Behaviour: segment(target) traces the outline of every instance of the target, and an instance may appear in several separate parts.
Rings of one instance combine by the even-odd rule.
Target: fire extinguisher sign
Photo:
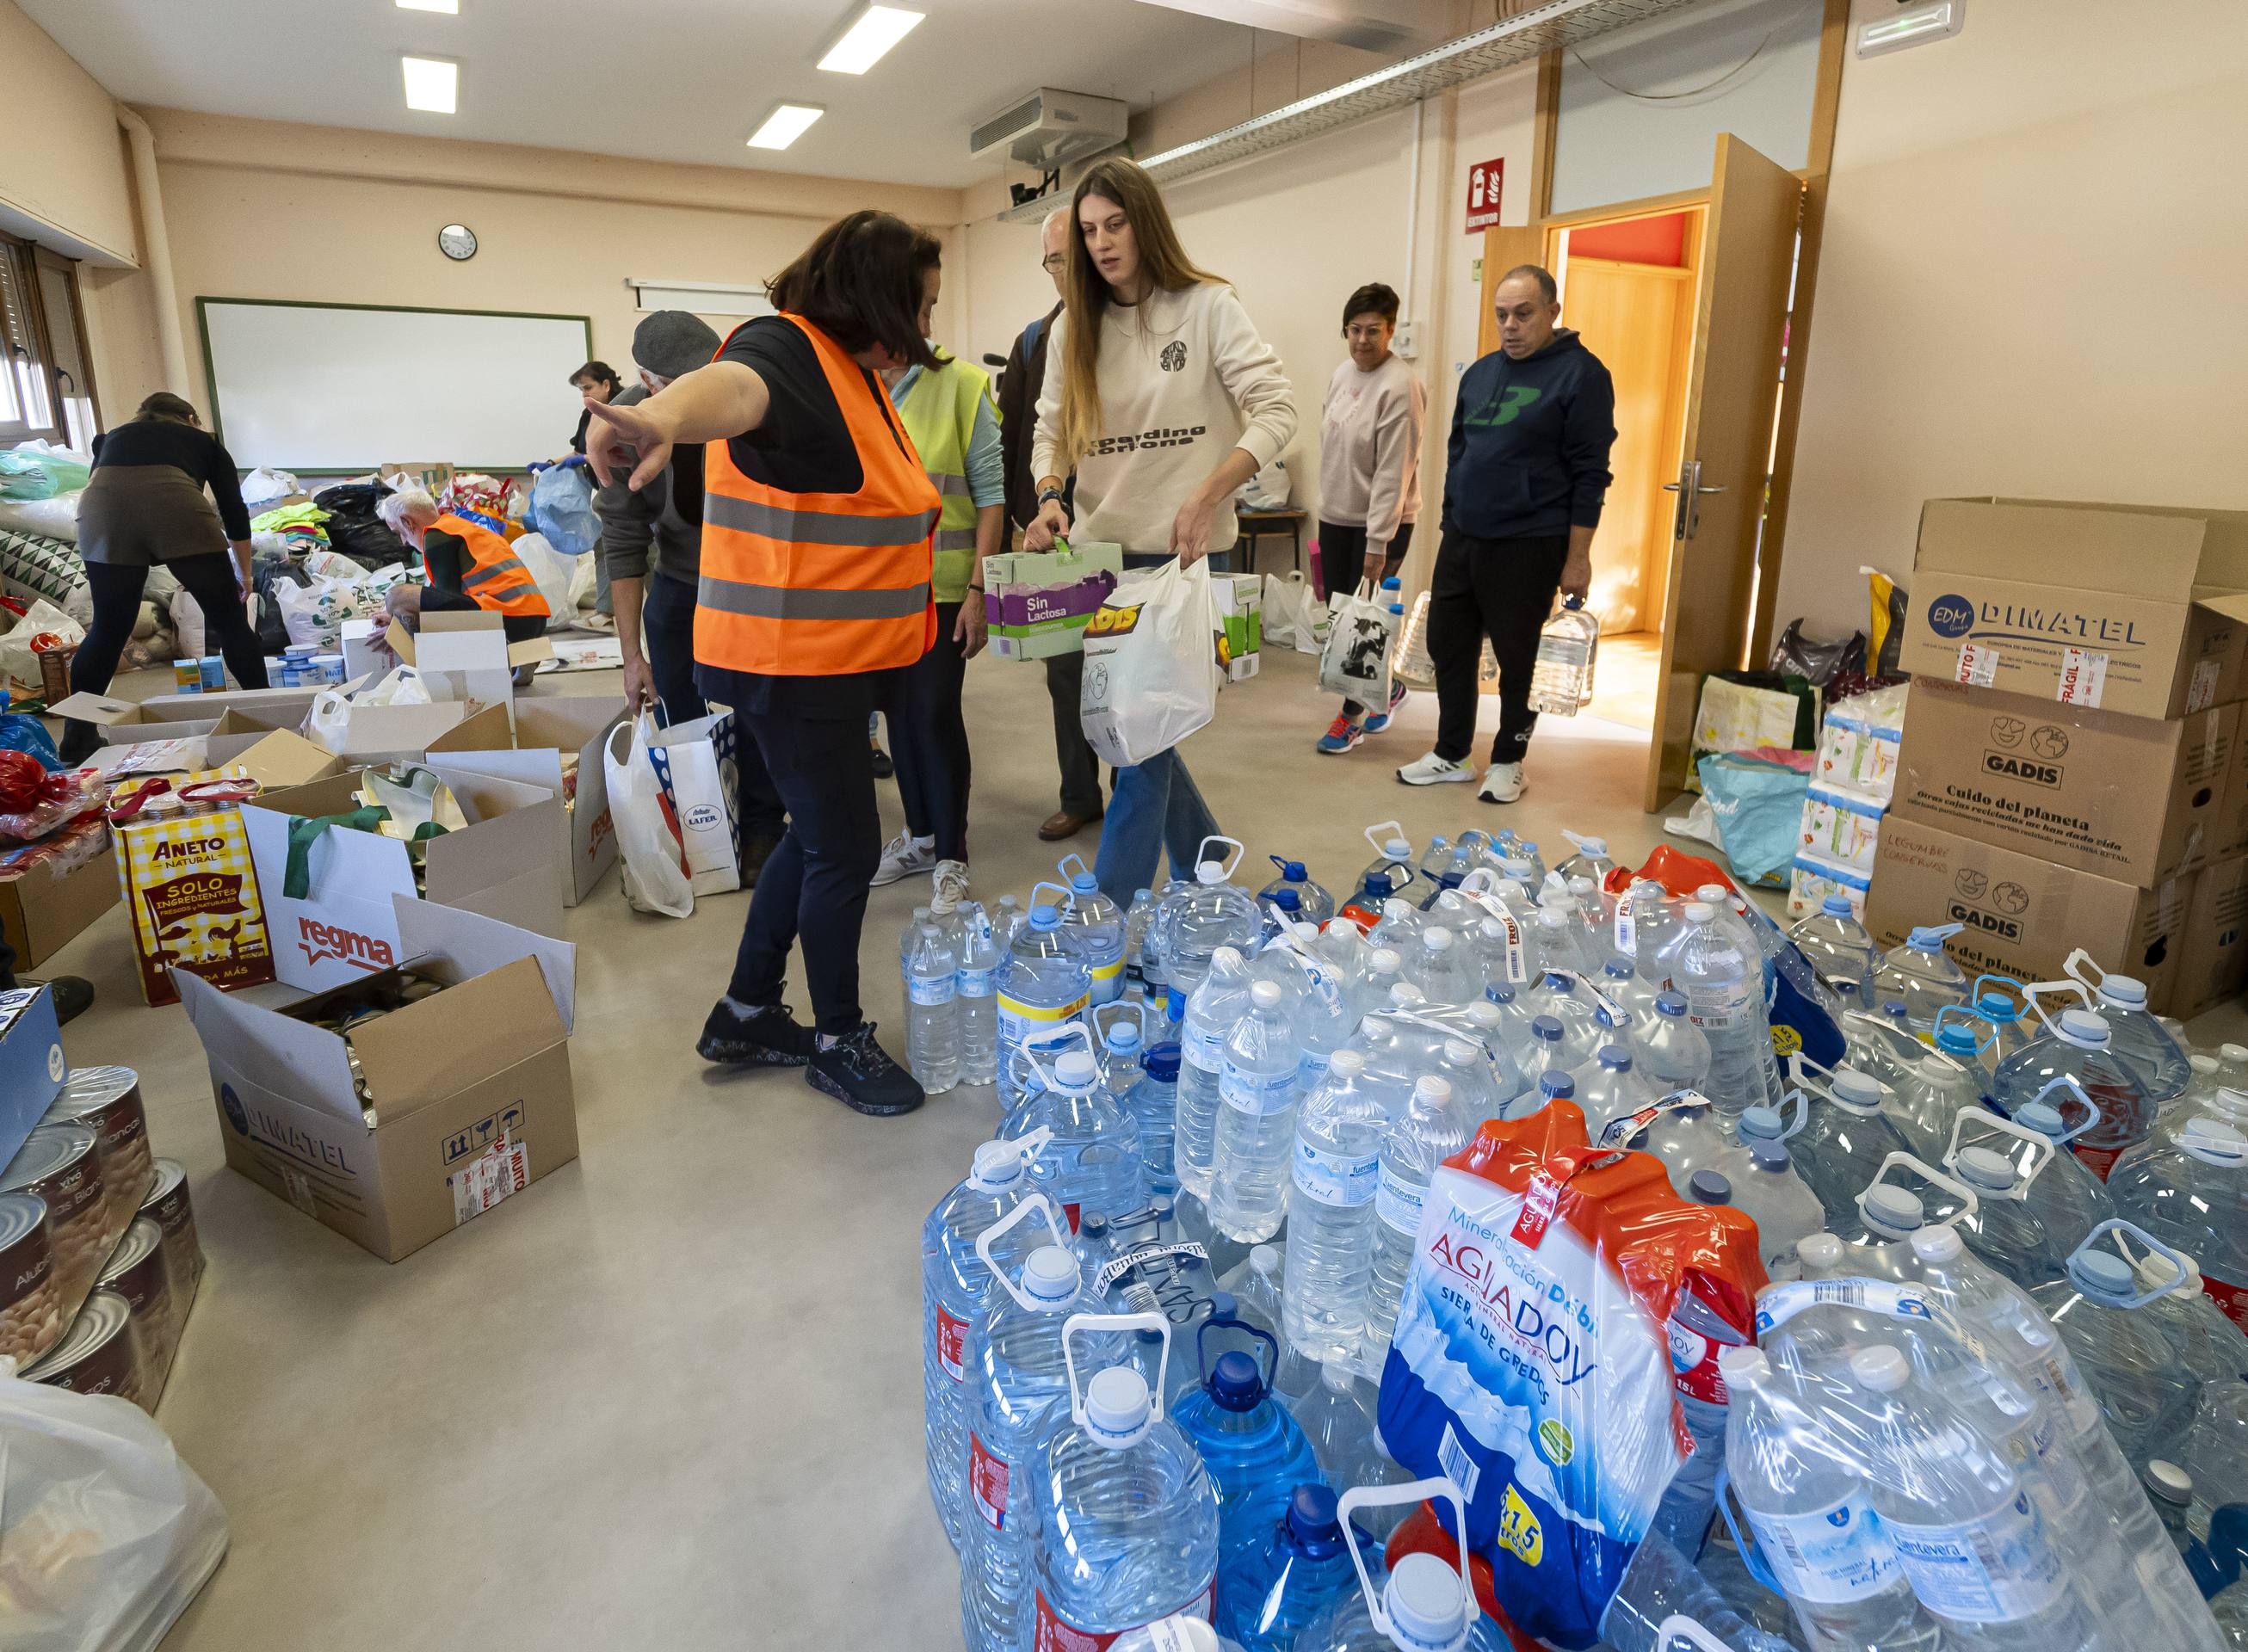
[[[1469,174],[1465,230],[1472,235],[1498,224],[1504,160],[1496,159],[1472,165]]]

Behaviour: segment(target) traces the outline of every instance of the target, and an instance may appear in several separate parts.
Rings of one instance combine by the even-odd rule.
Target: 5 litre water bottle
[[[1220,1552],[1228,1553],[1279,1519],[1296,1487],[1319,1479],[1319,1466],[1310,1441],[1271,1386],[1279,1362],[1279,1343],[1271,1335],[1239,1319],[1206,1320],[1196,1332],[1197,1366],[1204,1371],[1203,1382],[1179,1400],[1172,1419],[1200,1455],[1218,1496]],[[1206,1335],[1212,1328],[1226,1326],[1253,1339],[1251,1349],[1231,1348],[1209,1360]],[[1264,1344],[1263,1364],[1254,1349],[1256,1341]]]
[[[933,1096],[953,1089],[959,1080],[961,1033],[956,955],[935,925],[924,925],[909,966],[907,1050],[908,1068],[926,1093]]]
[[[2055,1245],[2025,1201],[2026,1186],[2014,1162],[1991,1147],[1964,1147],[1946,1161],[1947,1166],[1976,1195],[1977,1204],[1959,1222],[1963,1242],[1992,1268],[2025,1290],[2060,1277],[2066,1250]]]
[[[1991,1082],[1992,1097],[2000,1109],[2012,1116],[2031,1102],[2048,1102],[2073,1123],[2084,1112],[2094,1116],[2091,1126],[2074,1137],[2074,1150],[2102,1178],[2125,1150],[2146,1138],[2155,1117],[2155,1103],[2114,1050],[2111,1030],[2103,1016],[2087,1010],[2066,1009],[2042,1033],[1998,1065]]]
[[[1035,1618],[1019,1645],[1048,1648],[1093,1644],[1181,1610],[1207,1618],[1214,1608],[1220,1530],[1217,1494],[1200,1457],[1162,1410],[1144,1373],[1130,1364],[1109,1364],[1079,1388],[1073,1348],[1087,1331],[1145,1328],[1161,1333],[1168,1361],[1170,1324],[1160,1314],[1074,1318],[1066,1332],[1065,1347],[1072,1349],[1069,1418],[1040,1451],[1036,1494],[1038,1546],[1035,1570]]]
[[[1635,1065],[1657,1095],[1683,1089],[1701,1089],[1708,1083],[1713,1059],[1708,1038],[1690,1018],[1689,1003],[1683,993],[1667,989],[1655,996],[1653,1016],[1631,1027],[1629,1038]]]
[[[1412,845],[1397,821],[1377,823],[1364,829],[1364,835],[1376,850],[1376,857],[1363,870],[1354,885],[1351,903],[1370,911],[1379,911],[1380,903],[1414,877]],[[1370,899],[1372,880],[1379,877],[1387,885]]]
[[[1072,854],[1058,864],[1057,870],[1069,878],[1069,898],[1063,917],[1064,926],[1074,933],[1089,975],[1090,1001],[1095,1006],[1109,1003],[1121,997],[1124,984],[1125,939],[1123,913],[1100,889],[1094,876],[1079,856]],[[1078,868],[1073,874],[1068,870],[1073,861]]]
[[[1317,1361],[1354,1358],[1365,1330],[1381,1145],[1389,1121],[1382,1096],[1365,1077],[1365,1057],[1354,1049],[1341,1049],[1333,1056],[1326,1079],[1300,1106],[1296,1122],[1285,1273],[1285,1325],[1289,1345]]]
[[[1574,1099],[1583,1112],[1587,1139],[1597,1142],[1612,1121],[1636,1113],[1656,1100],[1655,1093],[1635,1070],[1633,1057],[1627,1048],[1617,1044],[1602,1045],[1594,1060],[1574,1069]]]
[[[2198,1116],[2122,1157],[2108,1179],[2116,1212],[2199,1263],[2204,1290],[2235,1322],[2248,1330],[2248,1137],[2231,1123]]]
[[[1412,1259],[1425,1196],[1436,1168],[1467,1144],[1470,1129],[1446,1080],[1429,1074],[1417,1080],[1408,1101],[1390,1125],[1381,1150],[1376,1200],[1376,1223],[1362,1357],[1368,1369],[1378,1371],[1386,1357]]]
[[[1787,1145],[1799,1173],[1820,1199],[1832,1224],[1845,1225],[1855,1219],[1858,1197],[1877,1177],[1890,1154],[1909,1152],[1909,1146],[1885,1111],[1886,1087],[1847,1065],[1826,1071],[1825,1083],[1811,1075],[1820,1070],[1799,1052],[1792,1060],[1792,1075],[1796,1085],[1806,1096],[1807,1121]]]
[[[1073,1232],[1086,1212],[1113,1218],[1139,1208],[1145,1196],[1135,1126],[1103,1089],[1089,1031],[1078,1022],[1069,1029],[1079,1035],[1077,1047],[1060,1051],[1050,1066],[1032,1056],[1046,1087],[1022,1115],[1023,1129],[1049,1130],[1052,1140],[1031,1166],[1031,1181],[1061,1209]]]
[[[1278,1232],[1286,1212],[1286,1190],[1294,1136],[1299,1056],[1293,1036],[1293,1021],[1278,983],[1259,979],[1251,986],[1249,1009],[1225,1038],[1220,1087],[1220,1107],[1214,1136],[1209,1209],[1222,1231],[1243,1243],[1257,1244]]]
[[[2057,1328],[2101,1403],[2119,1447],[2135,1460],[2161,1449],[2192,1422],[2199,1381],[2180,1366],[2156,1320],[2142,1311],[2156,1293],[2141,1287],[2128,1262],[2114,1253],[2097,1246],[2098,1232],[2068,1257],[2066,1278],[2031,1290],[2032,1299]],[[2101,1232],[2122,1229],[2146,1243],[2143,1231],[2111,1222]]]
[[[2024,1202],[2064,1255],[2101,1224],[2116,1214],[2111,1196],[2093,1170],[2066,1148],[2070,1140],[2089,1130],[2098,1118],[2097,1111],[2087,1112],[2073,1128],[2065,1123],[2059,1109],[2041,1101],[2019,1108],[2012,1119],[2031,1150],[2013,1156],[2028,1181]],[[2040,1157],[2035,1150],[2042,1143],[2052,1150]],[[1976,1121],[1987,1127],[1989,1120]]]
[[[1369,1509],[1404,1507],[1439,1495],[1451,1501],[1456,1530],[1465,1529],[1464,1507],[1458,1489],[1447,1478],[1435,1478],[1375,1487],[1353,1486],[1338,1499],[1337,1516],[1354,1563],[1357,1588],[1346,1588],[1297,1639],[1293,1652],[1501,1652],[1507,1642],[1493,1621],[1483,1614],[1472,1590],[1463,1552],[1456,1568],[1429,1552],[1403,1554],[1378,1587],[1359,1547],[1357,1521]]]
[[[1945,1005],[1969,1001],[1969,980],[1964,971],[1943,951],[1943,943],[1963,927],[1957,923],[1913,928],[1905,943],[1884,955],[1873,978],[1874,997],[1903,1003],[1905,1021],[1916,1037],[1932,1037],[1936,1012]]]
[[[1778,1102],[1780,1089],[1765,1008],[1760,954],[1719,925],[1716,907],[1697,900],[1684,907],[1683,932],[1673,939],[1662,961],[1685,993],[1691,1018],[1708,1041],[1711,1055],[1710,1075],[1703,1089],[1724,1116],[1735,1117],[1748,1106]]]
[[[1820,1200],[1796,1172],[1785,1147],[1777,1140],[1744,1141],[1744,1161],[1728,1172],[1732,1183],[1733,1203],[1753,1219],[1758,1225],[1759,1253],[1769,1278],[1776,1282],[1794,1279],[1799,1273],[1796,1247],[1804,1239],[1823,1230],[1826,1217]]]
[[[1296,891],[1299,910],[1303,919],[1322,928],[1335,915],[1336,905],[1333,894],[1310,878],[1304,863],[1274,856],[1270,857],[1279,874],[1258,894],[1259,905],[1268,902],[1283,888]]]
[[[1868,932],[1856,918],[1848,897],[1834,893],[1825,898],[1818,912],[1805,918],[1789,932],[1789,936],[1822,980],[1831,984],[1841,980],[1856,983],[1861,994],[1870,984],[1881,957]]]
[[[1181,1034],[1182,1055],[1175,1151],[1175,1170],[1182,1187],[1206,1200],[1210,1188],[1226,1037],[1249,1007],[1251,978],[1242,952],[1229,945],[1216,952],[1205,974],[1187,998]]]
[[[1415,955],[1407,968],[1407,979],[1420,987],[1431,1004],[1463,1004],[1480,996],[1483,984],[1466,948],[1458,945],[1453,931],[1433,924],[1422,932]]]
[[[1090,1002],[1090,976],[1075,937],[1065,932],[1059,905],[1038,903],[1010,944],[997,987],[997,1061],[1002,1103],[1011,1104],[1021,1097],[1028,1068],[1021,1055],[1025,1040],[1046,1038],[1086,1011]],[[1048,884],[1038,885],[1066,898],[1067,891]]]
[[[1031,1191],[1024,1161],[1044,1145],[1044,1137],[978,1145],[968,1178],[935,1206],[922,1225],[922,1240],[926,1459],[929,1482],[949,1537],[957,1548],[962,1542],[966,1454],[963,1417],[970,1327],[986,1302],[992,1272],[976,1250],[987,1230],[993,1232],[992,1265],[1018,1270],[1038,1245],[1066,1243],[1050,1205]]]
[[[1531,703],[1532,710],[1569,716],[1591,701],[1600,627],[1596,616],[1584,605],[1583,598],[1573,592],[1541,630],[1532,679]]]
[[[961,929],[956,988],[959,1015],[959,1083],[971,1085],[991,1084],[997,1075],[997,1028],[996,995],[999,970],[1004,957],[991,923],[980,903],[970,901],[960,908]]]
[[[1244,1652],[1292,1652],[1298,1635],[1354,1582],[1354,1569],[1337,1513],[1335,1493],[1314,1482],[1294,1487],[1284,1514],[1264,1533],[1241,1544],[1221,1566],[1216,1628]]]
[[[2087,993],[2093,1007],[2109,1026],[2112,1052],[2159,1108],[2182,1094],[2191,1075],[2185,1049],[2148,1007],[2148,989],[2142,981],[2120,973],[2101,972],[2087,952],[2080,947],[2064,963],[2064,973]]]

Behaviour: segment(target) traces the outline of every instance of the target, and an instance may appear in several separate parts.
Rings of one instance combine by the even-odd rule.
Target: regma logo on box
[[[390,968],[394,961],[389,944],[373,937],[299,916],[299,944],[309,966],[332,958],[372,972]]]
[[[1965,635],[1973,625],[1974,611],[1972,603],[1964,597],[1948,593],[1931,601],[1928,610],[1928,620],[1930,629],[1940,638],[1957,638]]]

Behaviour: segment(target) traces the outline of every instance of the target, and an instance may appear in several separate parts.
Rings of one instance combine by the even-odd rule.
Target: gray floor
[[[48,967],[92,976],[101,1002],[65,1035],[71,1060],[140,1067],[157,1149],[186,1163],[210,1266],[159,1416],[229,1511],[233,1553],[167,1645],[167,1652],[408,1652],[620,1647],[957,1648],[956,1567],[922,1478],[917,1225],[997,1121],[989,1091],[956,1091],[898,1122],[859,1118],[786,1074],[722,1076],[693,1055],[696,1030],[729,972],[746,896],[707,898],[685,922],[634,915],[612,883],[570,916],[580,981],[573,1063],[583,1157],[501,1209],[392,1267],[226,1171],[198,1044],[181,1012],[140,1006],[121,911],[113,911]],[[1244,883],[1261,884],[1268,852],[1304,858],[1324,883],[1347,880],[1370,857],[1360,828],[1394,816],[1416,837],[1502,821],[1558,844],[1560,826],[1600,832],[1636,859],[1657,828],[1638,808],[1644,736],[1616,726],[1547,720],[1520,805],[1480,806],[1471,788],[1402,788],[1389,772],[1431,743],[1434,697],[1410,700],[1396,729],[1340,760],[1311,750],[1333,707],[1315,693],[1310,660],[1269,653],[1262,677],[1226,691],[1216,721],[1184,749],[1220,821],[1249,845]],[[968,678],[976,761],[973,863],[979,893],[1024,892],[1069,849],[1093,855],[1095,835],[1047,847],[1033,833],[1056,801],[1043,672],[986,659]],[[866,1003],[900,1051],[894,939],[924,881],[875,891],[865,930]],[[613,674],[544,679],[538,692],[613,690]]]

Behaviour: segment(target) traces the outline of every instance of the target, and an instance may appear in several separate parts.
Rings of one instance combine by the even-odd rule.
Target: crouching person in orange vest
[[[941,500],[876,373],[886,367],[935,364],[925,335],[939,290],[941,247],[934,237],[884,212],[861,211],[834,223],[768,286],[778,315],[750,319],[728,338],[714,361],[634,406],[591,405],[587,455],[605,484],[625,466],[623,446],[637,449],[633,487],[662,472],[675,443],[705,443],[703,528],[695,636],[697,686],[708,701],[730,707],[763,755],[790,823],[756,883],[733,976],[696,1046],[703,1058],[720,1064],[805,1066],[812,1086],[867,1115],[900,1115],[921,1105],[924,1091],[877,1043],[859,999],[861,923],[881,847],[869,745],[862,734],[886,672],[916,664],[935,641],[932,537]],[[799,939],[816,1029],[801,1027],[781,1001],[785,964]]]
[[[531,575],[501,532],[468,515],[442,510],[424,489],[411,488],[387,495],[377,506],[380,516],[404,543],[422,553],[429,584],[394,587],[386,599],[391,615],[415,631],[422,611],[483,611],[501,614],[510,644],[541,636],[547,628],[552,611]]]

